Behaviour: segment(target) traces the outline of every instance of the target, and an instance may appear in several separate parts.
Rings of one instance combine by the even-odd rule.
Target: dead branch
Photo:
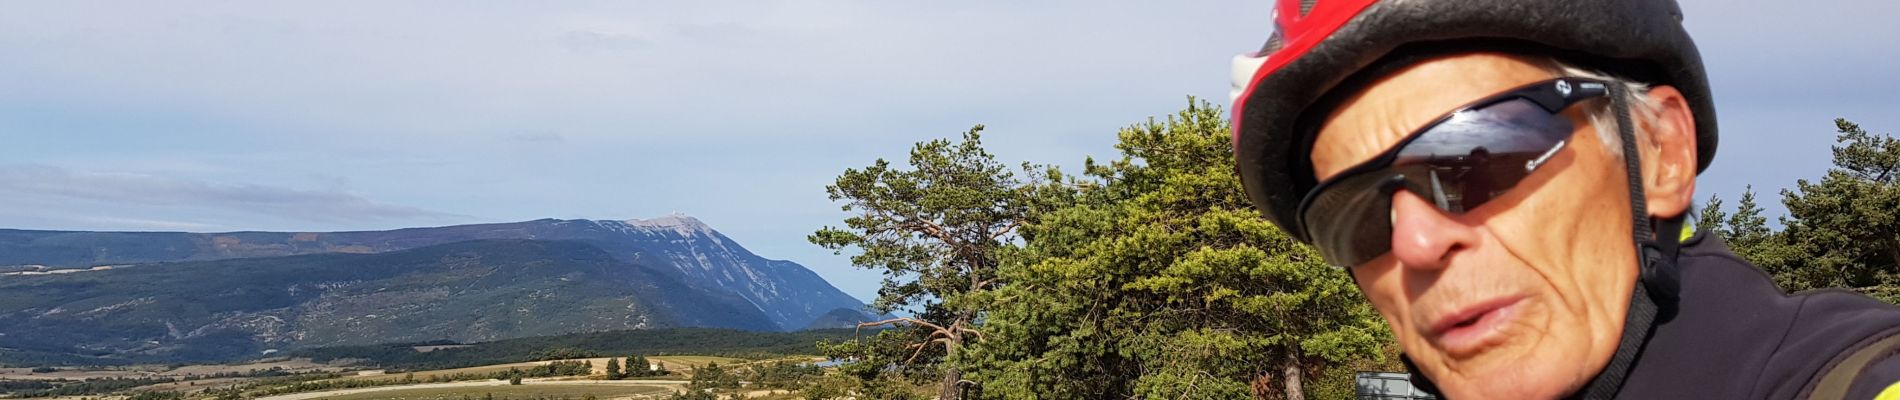
[[[946,347],[950,345],[950,342],[948,338],[941,338],[922,343],[911,345],[916,348],[912,356],[907,359],[905,363],[910,364],[914,363],[915,359],[920,356],[922,351],[930,345],[937,343],[943,343]]]
[[[986,340],[984,333],[976,329],[975,328],[965,328],[961,328],[961,331],[964,332],[975,334],[977,340],[982,341]]]
[[[858,328],[875,326],[890,325],[895,326],[896,323],[903,322],[921,325],[939,331],[950,331],[941,326],[925,321],[913,318],[903,317],[897,317],[880,321],[868,322],[862,322],[857,325]]]
[[[1022,221],[1020,220],[1011,220],[1006,226],[1002,227],[991,233],[990,238],[992,240],[998,239],[1012,232],[1021,225]]]

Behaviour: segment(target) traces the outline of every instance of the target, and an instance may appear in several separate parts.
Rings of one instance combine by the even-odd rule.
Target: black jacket
[[[1619,399],[1807,399],[1813,394],[1821,378],[1852,355],[1872,354],[1864,369],[1842,368],[1853,378],[1846,393],[1846,399],[1871,399],[1900,380],[1900,347],[1876,341],[1900,337],[1900,308],[1853,292],[1837,289],[1818,290],[1789,295],[1776,286],[1771,277],[1734,254],[1718,239],[1700,231],[1682,243],[1671,275],[1679,284],[1672,295],[1657,296],[1655,318],[1620,385],[1609,387]],[[1428,391],[1435,391],[1434,385],[1408,363],[1415,384]]]
[[[1718,238],[1699,232],[1683,243],[1677,259],[1681,285],[1674,304],[1661,304],[1654,328],[1616,397],[1638,399],[1807,399],[1817,380],[1843,357],[1880,339],[1900,333],[1900,308],[1845,290],[1834,289],[1785,294],[1767,274],[1733,254]],[[1853,381],[1848,399],[1869,399],[1900,379],[1900,357],[1880,353]]]

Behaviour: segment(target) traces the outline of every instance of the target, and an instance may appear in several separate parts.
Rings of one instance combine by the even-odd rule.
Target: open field
[[[141,391],[170,391],[193,392],[207,388],[214,388],[242,384],[252,380],[255,378],[218,378],[214,379],[203,379],[199,380],[165,383],[143,386],[135,389]]]
[[[736,358],[708,356],[647,356],[649,361],[662,364],[670,371],[682,371],[715,362],[725,365],[729,365],[747,362],[748,360]]]
[[[751,399],[766,400],[791,400],[802,399],[799,393],[788,390],[753,390],[745,393],[746,397]]]
[[[477,381],[468,382],[381,387],[292,394],[259,398],[258,400],[314,400],[318,399],[335,400],[460,400],[465,396],[479,399],[491,394],[497,399],[565,398],[580,399],[590,395],[600,399],[633,398],[669,394],[676,390],[673,386],[657,383],[635,382],[582,382],[538,381],[528,382],[522,385],[509,385],[503,381]]]
[[[377,380],[400,379],[409,374],[413,374],[415,379],[424,380],[439,376],[446,376],[458,374],[486,374],[507,371],[512,368],[525,369],[549,363],[544,361],[493,365],[443,370],[423,371],[418,371],[411,373],[383,373],[379,371],[364,371],[358,375],[340,378],[344,380]]]
[[[649,361],[661,364],[670,371],[685,371],[715,362],[725,365],[733,365],[744,364],[753,361],[739,358],[708,356],[648,356]],[[512,368],[526,369],[547,364],[553,361],[537,361],[443,370],[419,371],[413,372],[415,379],[427,380],[433,377],[460,374],[486,374],[506,371]],[[399,379],[410,373],[386,373],[366,371],[358,375],[338,379],[361,380]],[[595,375],[604,375],[608,357],[583,359],[563,360],[557,361],[586,361],[591,364]],[[805,359],[810,357],[798,357],[786,359]],[[624,357],[615,357],[621,359],[624,363]]]
[[[220,373],[246,373],[254,370],[261,371],[276,368],[293,373],[322,371],[331,372],[344,370],[343,368],[328,364],[318,363],[302,358],[278,361],[223,365],[190,365],[181,367],[164,372],[164,376],[210,375]]]
[[[164,372],[160,367],[130,367],[106,369],[87,369],[83,370],[63,368],[56,372],[40,373],[34,373],[28,368],[0,368],[0,380],[53,380],[57,379],[80,380],[99,378],[127,378],[154,377]]]
[[[533,385],[421,389],[407,389],[356,394],[322,398],[334,400],[459,400],[466,396],[476,398],[484,398],[491,393],[496,399],[523,398],[565,398],[580,399],[590,395],[602,399],[622,398],[647,395],[670,394],[674,389],[661,386],[633,385],[546,385]]]
[[[494,379],[428,383],[432,379],[441,379],[456,375],[486,378],[511,369],[531,370],[555,361],[524,362],[451,369],[405,372],[359,371],[351,375],[308,382],[319,385],[341,381],[357,382],[380,381],[373,386],[287,394],[263,398],[270,400],[307,400],[332,398],[361,399],[429,399],[462,400],[462,394],[479,400],[487,393],[494,393],[497,399],[569,398],[580,399],[591,395],[598,399],[628,399],[649,398],[648,394],[669,394],[684,387],[693,370],[714,362],[733,369],[781,362],[802,363],[824,360],[815,356],[790,356],[760,359],[689,355],[648,356],[649,361],[663,365],[674,374],[665,376],[639,377],[614,381],[604,380],[607,357],[557,361],[586,361],[592,368],[592,375],[528,378],[519,386],[509,386],[506,381]],[[50,373],[32,373],[26,369],[0,370],[0,374],[18,374],[29,379],[140,378],[183,378],[187,376],[205,377],[222,373],[244,374],[275,369],[289,372],[343,371],[343,367],[311,362],[306,359],[280,360],[264,363],[220,365],[114,367],[88,370],[66,369]],[[153,391],[197,393],[206,388],[241,387],[267,378],[226,377],[149,385],[118,392],[122,394]],[[752,391],[748,397],[774,399],[789,396],[786,392]],[[317,387],[344,387],[356,385],[333,385]],[[418,382],[399,382],[407,377]]]
[[[0,368],[0,380],[50,380],[57,379],[80,380],[98,378],[146,378],[163,377],[182,378],[188,376],[205,376],[223,373],[235,373],[240,374],[277,368],[287,372],[295,373],[325,371],[341,371],[345,368],[300,358],[294,359],[238,364],[215,364],[191,365],[175,368],[158,365],[149,365],[103,368],[62,368],[58,371],[46,373],[34,373],[28,368]]]

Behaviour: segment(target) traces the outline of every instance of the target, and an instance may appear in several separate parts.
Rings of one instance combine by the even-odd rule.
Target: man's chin
[[[1577,366],[1559,362],[1535,362],[1536,356],[1512,349],[1496,349],[1447,366],[1455,371],[1447,380],[1434,377],[1433,382],[1446,391],[1449,398],[1464,399],[1533,399],[1558,398],[1579,388],[1583,382],[1578,382],[1578,374],[1571,370]]]

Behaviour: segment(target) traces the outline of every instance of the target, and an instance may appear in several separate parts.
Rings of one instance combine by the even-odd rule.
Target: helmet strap
[[[1631,95],[1626,85],[1610,84],[1612,106],[1618,126],[1626,168],[1632,216],[1632,233],[1639,269],[1638,281],[1633,289],[1622,335],[1615,353],[1603,370],[1571,398],[1578,399],[1612,399],[1620,389],[1658,321],[1673,320],[1679,278],[1675,263],[1680,244],[1678,233],[1682,228],[1683,216],[1664,219],[1652,219],[1648,214],[1634,123],[1628,102]]]

